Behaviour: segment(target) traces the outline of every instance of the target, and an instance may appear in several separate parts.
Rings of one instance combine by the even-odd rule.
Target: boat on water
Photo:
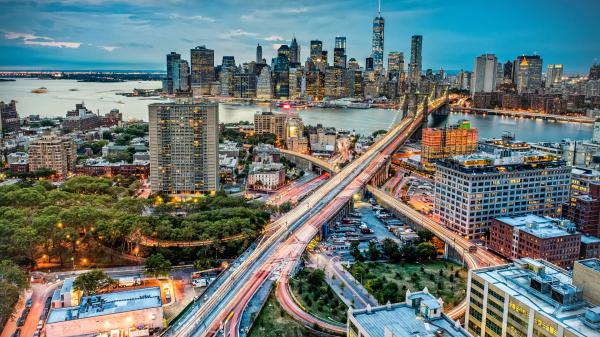
[[[79,91],[79,89],[73,88],[71,89],[68,90],[70,91]]]
[[[47,93],[48,91],[46,87],[42,87],[35,89],[31,90],[32,93],[40,94],[43,93]]]

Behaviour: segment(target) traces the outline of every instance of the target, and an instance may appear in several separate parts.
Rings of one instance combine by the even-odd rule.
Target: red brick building
[[[563,216],[576,224],[578,230],[585,234],[596,236],[600,236],[600,183],[590,183],[589,188],[589,195],[584,195],[572,196],[568,203],[563,204],[562,209]]]
[[[128,178],[133,176],[139,179],[148,179],[150,169],[148,161],[135,162],[131,164],[127,163],[110,163],[101,161],[103,162],[94,162],[86,163],[76,166],[75,173],[79,175],[100,176],[105,176],[110,177],[119,175]]]
[[[538,259],[543,259],[563,268],[570,268],[574,261],[579,259],[581,240],[581,234],[575,231],[575,225],[569,221],[532,215],[513,217],[503,217],[492,219],[490,230],[490,239],[488,248],[509,259],[517,259],[527,257]]]
[[[600,238],[593,236],[589,236],[585,235],[581,237],[580,259],[600,258]]]

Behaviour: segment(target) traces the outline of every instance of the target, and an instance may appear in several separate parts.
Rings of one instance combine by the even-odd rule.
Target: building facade
[[[199,46],[190,50],[191,69],[190,82],[191,87],[194,91],[194,95],[209,95],[210,91],[211,83],[215,81],[214,58],[214,50],[209,49],[204,46]]]
[[[16,107],[16,101],[12,100],[7,104],[0,100],[0,139],[4,135],[8,133],[17,132],[20,128],[20,119]]]
[[[218,149],[219,134],[218,119],[218,104],[214,103],[156,103],[149,105],[150,180],[152,191],[184,196],[190,194],[217,191],[219,187],[219,172]]]
[[[483,54],[475,59],[474,71],[471,86],[471,90],[472,94],[480,92],[491,92],[496,90],[496,86],[497,68],[498,65],[497,58],[494,54]]]
[[[472,154],[477,151],[478,137],[478,129],[470,127],[470,121],[464,120],[453,126],[442,128],[423,128],[422,135],[421,162],[426,168],[435,169],[434,163],[439,160],[455,156]]]
[[[47,136],[43,136],[38,140],[31,143],[28,150],[29,160],[29,170],[33,172],[44,169],[49,169],[53,171],[58,179],[65,179],[70,171],[74,171],[77,158],[76,147],[74,142],[70,137]]]
[[[572,195],[567,203],[563,204],[562,209],[563,216],[576,224],[579,231],[586,234],[596,236],[600,236],[600,182],[589,184],[589,194],[576,195]]]
[[[472,239],[483,235],[491,223],[491,219],[502,216],[531,214],[553,216],[560,216],[560,206],[568,200],[570,181],[570,168],[553,156],[534,153],[520,153],[505,157],[481,153],[476,155],[456,157],[440,161],[436,165],[434,212],[444,225],[457,232]]]
[[[573,278],[564,270],[545,261],[524,258],[507,265],[470,270],[467,291],[467,307],[465,316],[466,328],[471,335],[477,337],[587,337],[600,335],[600,308],[597,307],[598,303],[585,300],[584,292],[578,282],[595,283],[593,288],[589,289],[598,291],[598,271],[593,270],[586,274],[574,272]]]
[[[488,244],[488,248],[507,258],[512,260],[526,257],[545,260],[565,269],[572,268],[573,262],[580,257],[581,234],[576,231],[575,224],[567,220],[529,215],[512,217],[501,217],[492,219],[490,230],[490,238]]]

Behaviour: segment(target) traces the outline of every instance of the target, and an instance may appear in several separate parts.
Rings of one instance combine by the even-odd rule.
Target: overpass
[[[272,224],[276,230],[264,237],[253,252],[246,257],[202,306],[188,313],[170,327],[163,336],[201,336],[214,335],[218,330],[229,336],[237,336],[238,332],[239,322],[248,302],[268,277],[280,277],[280,283],[285,283],[296,267],[300,257],[307,245],[327,224],[330,218],[336,215],[371,179],[379,170],[389,162],[391,153],[404,143],[413,132],[422,125],[428,111],[437,109],[447,103],[445,95],[427,104],[428,100],[394,127],[384,136],[376,142],[361,156],[345,167],[297,206]]]
[[[314,156],[284,149],[280,149],[281,154],[287,159],[294,163],[299,167],[305,170],[312,171],[315,167],[333,175],[340,169],[335,166],[324,160]]]
[[[579,123],[593,124],[596,119],[591,117],[581,116],[574,116],[558,115],[535,112],[494,109],[473,108],[469,107],[452,106],[451,110],[462,112],[480,114],[488,114],[515,117],[520,117],[534,119],[539,119],[553,121],[559,121]]]

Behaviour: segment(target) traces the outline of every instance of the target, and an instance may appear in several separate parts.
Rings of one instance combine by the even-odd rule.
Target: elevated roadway
[[[445,97],[431,102],[428,109],[421,108],[417,113],[404,119],[373,145],[360,157],[345,167],[292,210],[276,221],[274,227],[278,229],[264,239],[257,247],[221,285],[217,291],[198,310],[192,311],[176,323],[163,336],[206,336],[221,331],[228,336],[237,336],[239,321],[248,302],[267,277],[279,277],[284,281],[295,269],[300,256],[311,239],[319,233],[323,225],[361,189],[366,185],[382,166],[387,164],[391,153],[401,145],[415,130],[421,126],[425,118],[424,110],[432,110],[445,104]]]
[[[335,174],[338,169],[331,163],[320,158],[310,155],[284,149],[280,149],[281,154],[287,157],[292,157],[299,158],[308,162],[313,165],[318,167],[331,174]]]
[[[474,112],[478,114],[489,114],[516,117],[561,121],[577,123],[582,123],[593,124],[596,119],[591,117],[581,116],[576,116],[558,115],[535,112],[523,111],[504,110],[498,109],[487,109],[466,107],[454,106],[453,105],[452,110],[467,112]]]

